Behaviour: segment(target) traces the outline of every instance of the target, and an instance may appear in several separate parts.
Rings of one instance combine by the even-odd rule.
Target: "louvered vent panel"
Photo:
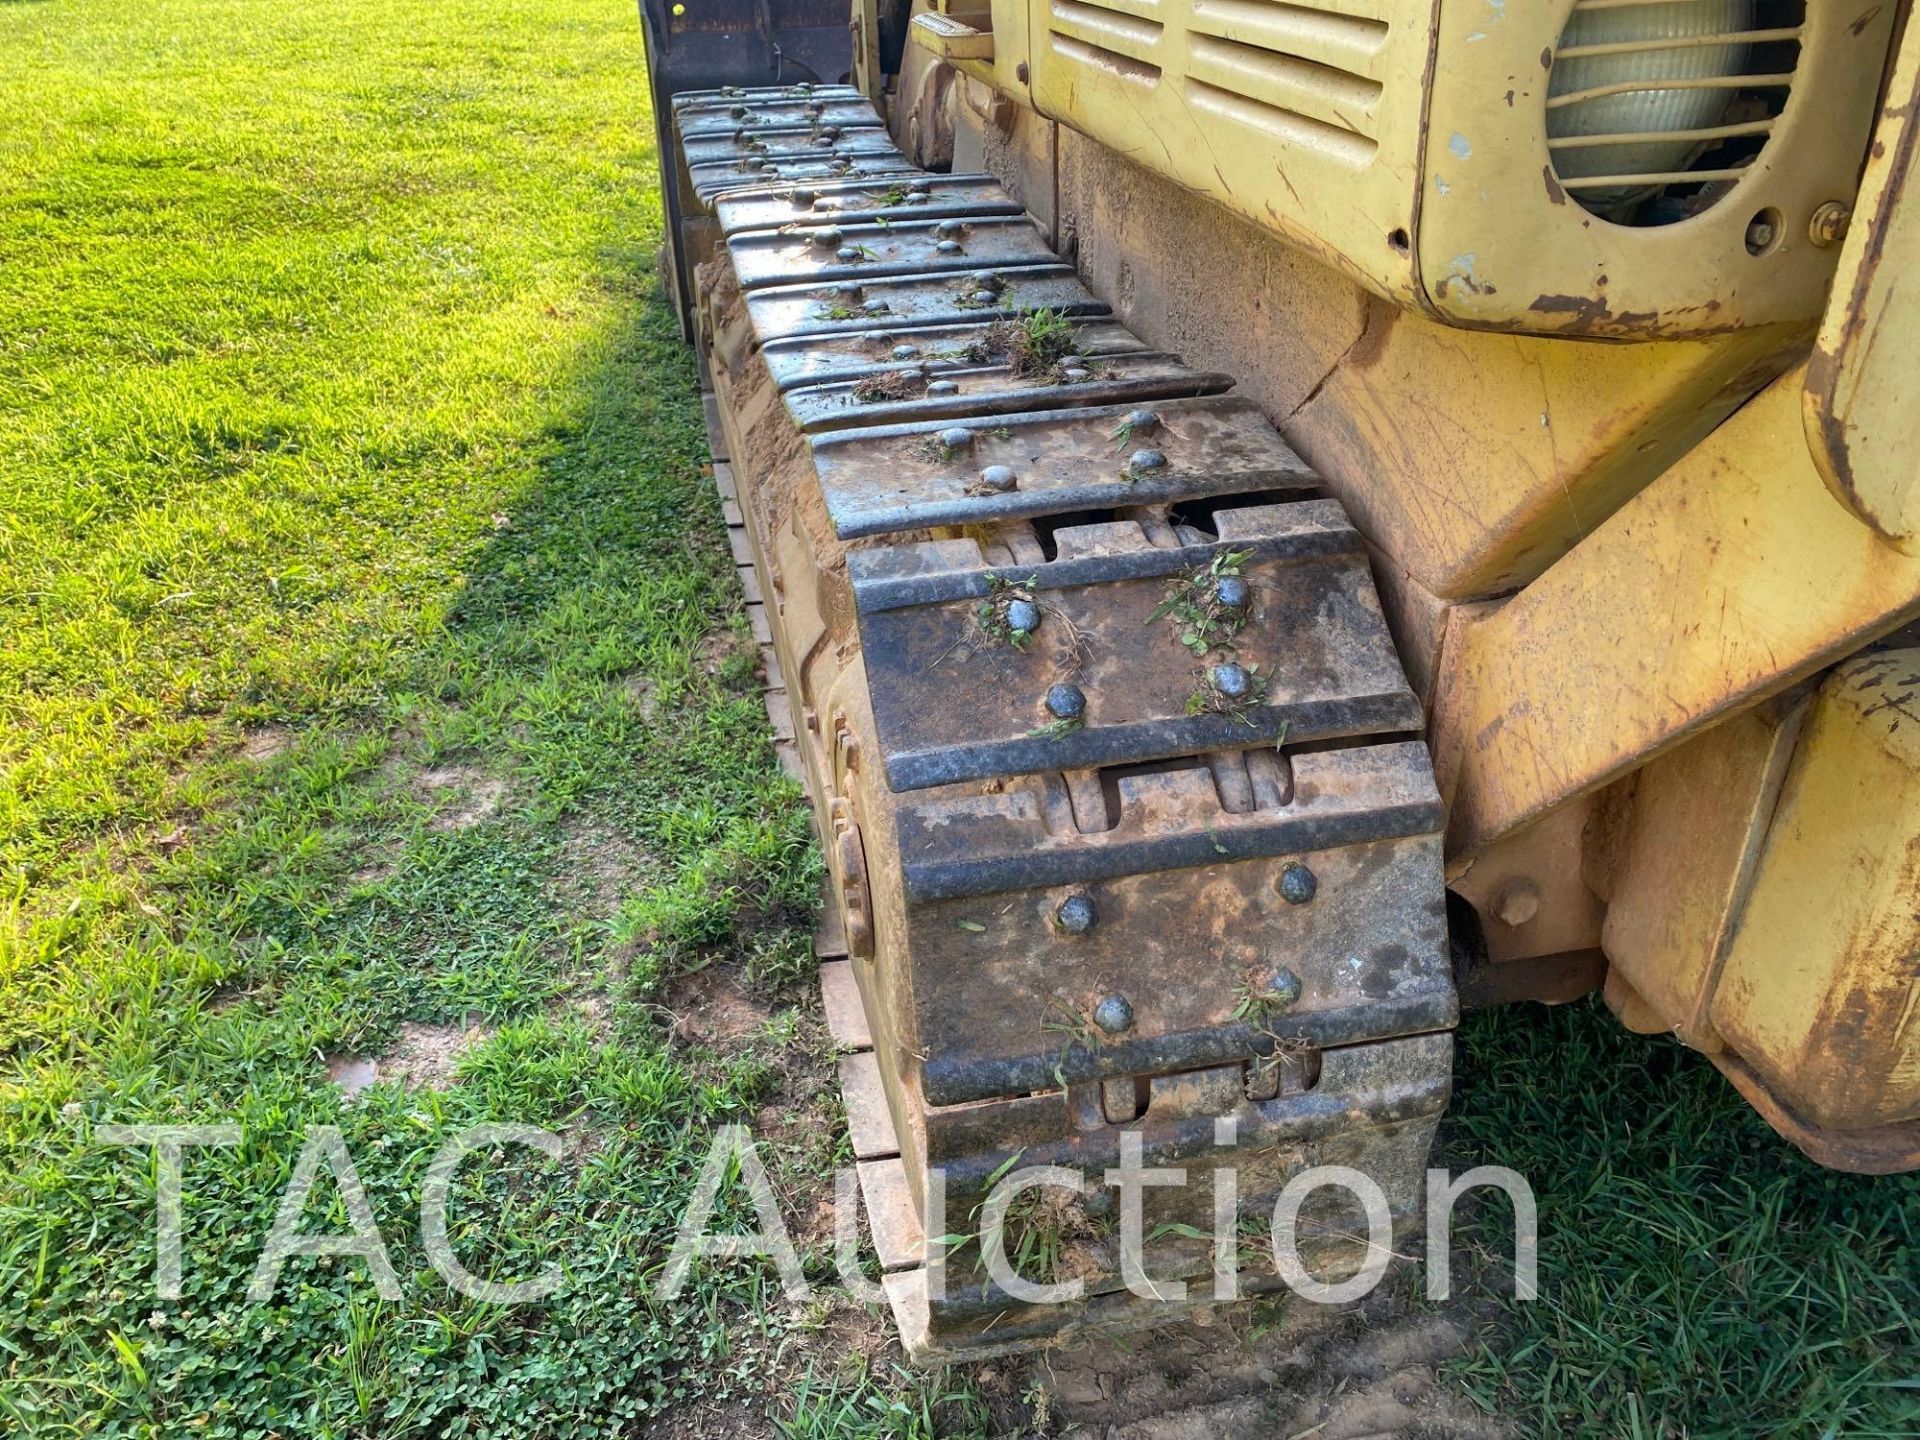
[[[1158,84],[1162,73],[1159,52],[1164,31],[1157,0],[1050,0],[1048,25],[1052,49],[1063,58],[1104,69],[1124,78],[1147,84]]]
[[[1356,167],[1367,164],[1376,152],[1383,88],[1380,59],[1390,30],[1378,7],[1363,0],[1318,5],[1279,3],[1275,0],[1194,0],[1189,20],[1188,97],[1195,107],[1269,134],[1286,143],[1309,147]]]

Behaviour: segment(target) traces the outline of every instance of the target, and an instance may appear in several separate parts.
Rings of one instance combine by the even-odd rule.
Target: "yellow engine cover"
[[[1763,0],[1702,0],[1686,4],[1599,0],[998,0],[968,11],[971,53],[914,37],[1022,102],[1232,210],[1346,273],[1375,293],[1458,326],[1619,338],[1699,335],[1814,318],[1821,312],[1869,133],[1896,9]],[[1617,208],[1671,192],[1658,202],[1658,224]]]

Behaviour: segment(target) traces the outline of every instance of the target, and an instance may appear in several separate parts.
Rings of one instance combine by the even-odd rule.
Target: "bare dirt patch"
[[[658,710],[657,684],[649,677],[637,671],[623,677],[619,683],[621,691],[634,706],[643,721],[652,721]]]
[[[1039,1354],[982,1367],[976,1376],[985,1387],[1038,1400],[1061,1436],[1119,1440],[1270,1440],[1274,1437],[1352,1440],[1386,1435],[1456,1440],[1509,1440],[1517,1432],[1439,1382],[1437,1368],[1468,1348],[1474,1328],[1467,1316],[1418,1309],[1402,1288],[1389,1286],[1354,1307],[1323,1307],[1296,1300],[1262,1302],[1221,1312],[1206,1324],[1189,1323],[1129,1336],[1088,1340]]]
[[[571,890],[569,909],[583,918],[606,919],[624,899],[645,887],[658,868],[654,857],[643,847],[606,824],[574,816],[564,824],[561,859],[558,871],[562,885]]]
[[[254,763],[264,763],[285,751],[292,743],[293,733],[288,727],[270,725],[256,728],[245,733],[241,749],[242,757]]]
[[[428,827],[438,831],[457,831],[476,825],[491,817],[499,809],[508,789],[506,782],[469,766],[447,765],[424,770],[414,777],[414,789],[439,809]]]
[[[735,1048],[735,1043],[761,1031],[774,1014],[768,1006],[744,992],[731,969],[714,967],[678,978],[667,989],[660,1002],[675,1037],[723,1050]]]
[[[350,1098],[375,1083],[396,1082],[407,1088],[443,1088],[450,1083],[460,1055],[489,1037],[491,1031],[477,1022],[460,1025],[439,1025],[420,1022],[403,1022],[395,1045],[382,1056],[327,1055],[328,1077]]]

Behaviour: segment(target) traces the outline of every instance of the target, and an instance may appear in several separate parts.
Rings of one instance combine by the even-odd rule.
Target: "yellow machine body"
[[[1482,929],[1484,966],[1517,977],[1490,989],[1565,999],[1573,976],[1598,978],[1623,1021],[1705,1050],[1779,1130],[1824,1163],[1867,1171],[1920,1166],[1920,656],[1902,630],[1920,617],[1920,494],[1913,451],[1920,358],[1909,275],[1920,254],[1920,208],[1906,203],[1920,48],[1900,5],[1725,0],[1431,0],[1000,0],[969,6],[918,2],[889,100],[892,132],[909,153],[997,175],[1119,317],[1155,346],[1233,375],[1354,517],[1412,683],[1424,702],[1447,821],[1448,882]],[[1650,54],[1691,56],[1677,92],[1727,90],[1735,98],[1613,133],[1565,113],[1634,89],[1614,67]],[[1610,26],[1670,24],[1656,44]]]

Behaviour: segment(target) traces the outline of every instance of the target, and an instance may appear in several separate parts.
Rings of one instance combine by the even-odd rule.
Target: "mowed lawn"
[[[0,1433],[33,1436],[580,1436],[673,1433],[690,1412],[725,1404],[796,1436],[982,1434],[988,1423],[965,1375],[915,1380],[896,1372],[875,1318],[842,1299],[788,1308],[769,1266],[711,1265],[672,1303],[651,1290],[715,1127],[751,1125],[815,1280],[832,1275],[817,1203],[843,1150],[820,1026],[805,993],[818,866],[800,798],[772,762],[738,590],[704,460],[693,367],[654,291],[659,199],[637,21],[627,0],[150,0],[0,0],[0,1131]],[[1451,1376],[1530,1436],[1906,1436],[1920,1433],[1920,1184],[1828,1175],[1773,1138],[1697,1056],[1632,1036],[1591,1006],[1477,1017],[1466,1028],[1446,1163],[1508,1162],[1533,1178],[1543,1209],[1543,1300],[1490,1310],[1499,1327]],[[389,1246],[401,1296],[381,1300],[359,1260],[291,1259],[270,1303],[245,1293],[304,1136],[337,1125]],[[453,1244],[469,1270],[508,1279],[562,1265],[560,1293],[520,1309],[460,1298],[429,1267],[418,1232],[425,1169],[446,1138],[483,1119],[548,1126],[566,1139],[557,1161],[509,1148],[463,1167],[452,1191]],[[238,1145],[188,1151],[182,1299],[155,1299],[152,1158],[100,1142],[104,1125],[235,1124]],[[347,1211],[323,1179],[305,1228],[346,1233]]]

